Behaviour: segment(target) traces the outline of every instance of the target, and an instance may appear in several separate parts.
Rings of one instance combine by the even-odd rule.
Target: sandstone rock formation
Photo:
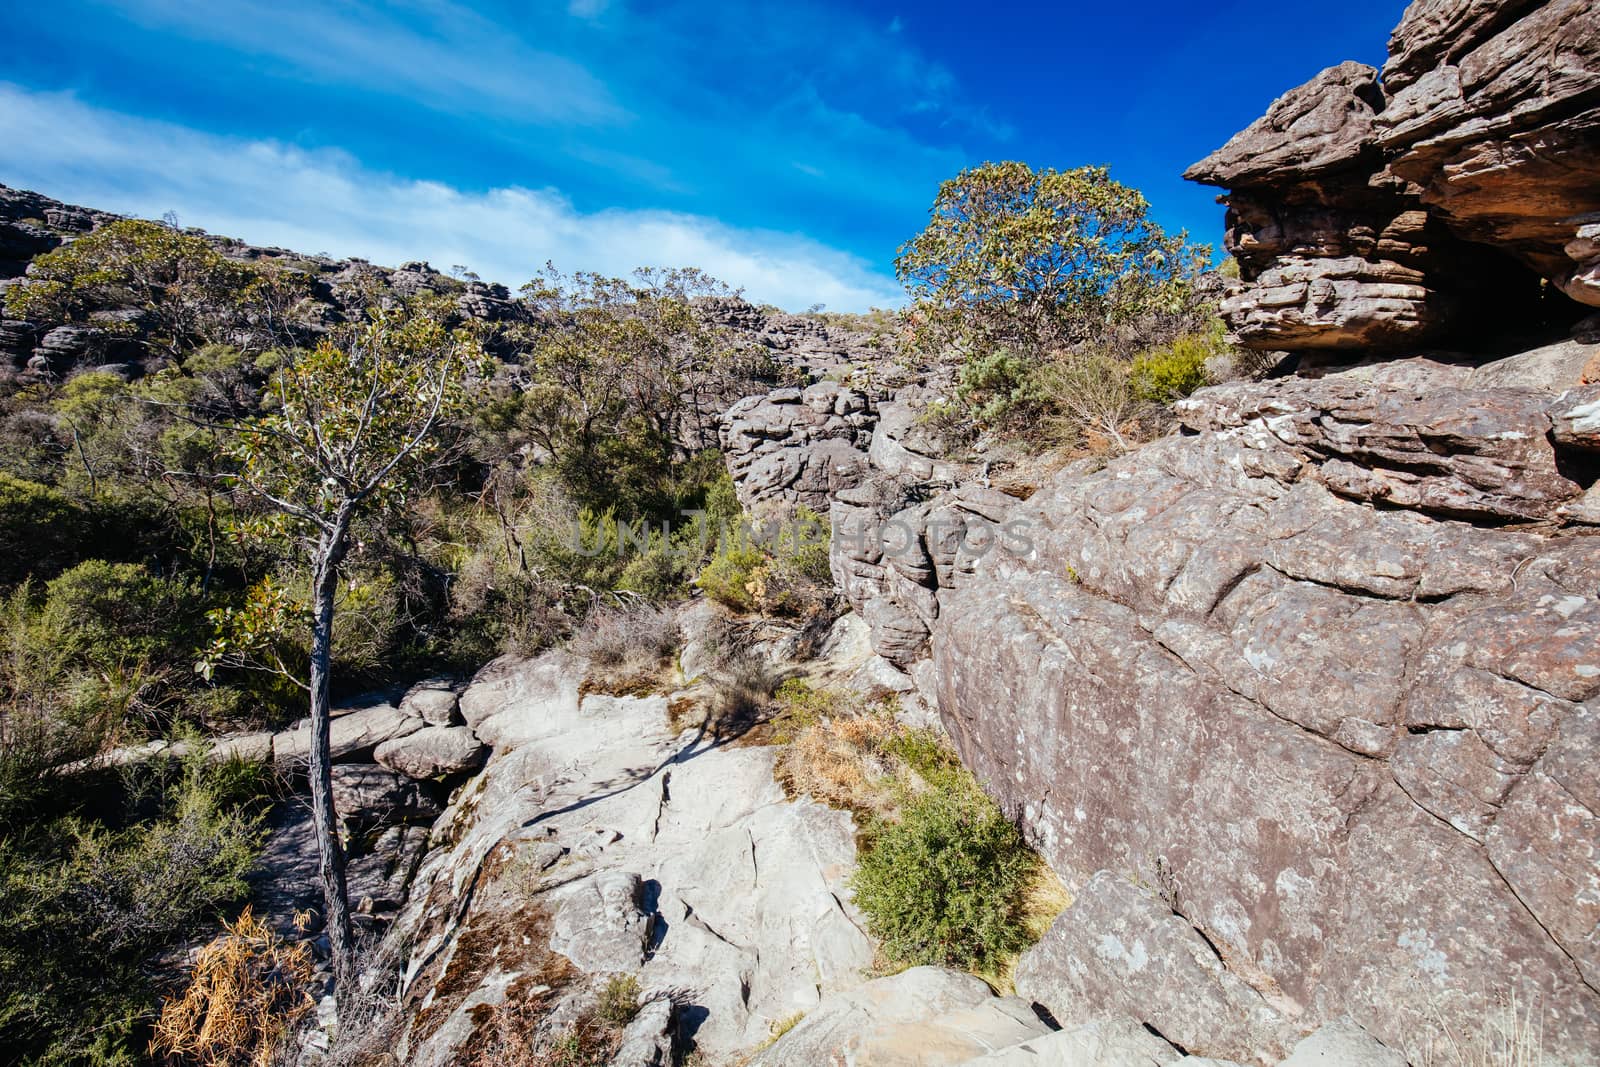
[[[1600,305],[1600,246],[1595,241],[1600,209],[1600,17],[1588,1],[1414,0],[1394,33],[1383,72],[1347,61],[1276,100],[1268,113],[1184,176],[1229,189],[1226,246],[1239,260],[1242,283],[1223,305],[1224,315],[1245,346],[1268,349],[1309,350],[1415,347],[1428,342],[1470,343],[1475,332],[1527,329],[1546,317],[1572,321],[1577,308],[1541,307],[1540,277],[1583,304]]]
[[[1508,996],[1536,1006],[1548,1055],[1588,1065],[1600,1043],[1598,798],[1581,768],[1594,752],[1600,683],[1599,387],[1585,382],[1600,345],[1569,341],[1481,364],[1420,358],[1305,371],[1305,376],[1207,388],[1176,408],[1184,430],[1121,459],[1073,461],[1024,502],[985,486],[971,466],[873,469],[855,486],[833,491],[831,560],[837,584],[868,626],[877,671],[936,708],[964,759],[1076,891],[1077,901],[1017,970],[1018,989],[1070,1028],[1107,1017],[1134,1017],[1194,1056],[1266,1064],[1288,1055],[1307,1033],[1343,1018],[1416,1063],[1441,1054],[1442,1033],[1481,1035]]]
[[[729,469],[735,480],[741,504],[751,512],[764,514],[776,508],[791,512],[800,505],[824,512],[831,495],[857,483],[866,473],[868,462],[866,452],[874,419],[867,396],[831,381],[822,381],[804,388],[785,388],[740,400],[721,418],[720,442]]]
[[[680,734],[669,722],[666,696],[618,697],[581,693],[586,663],[555,651],[532,660],[502,659],[483,669],[460,699],[463,716],[496,748],[488,764],[434,829],[453,844],[430,855],[391,937],[410,948],[402,996],[409,1007],[397,1053],[403,1062],[422,1065],[455,1063],[494,1005],[536,995],[551,973],[569,974],[543,1014],[563,1019],[610,973],[636,974],[653,1016],[628,1038],[635,1063],[665,1062],[662,1011],[671,1011],[671,1031],[712,1063],[725,1062],[761,1043],[774,1023],[817,1006],[824,994],[857,986],[874,953],[844,886],[855,852],[851,818],[808,800],[789,801],[774,781],[772,749],[723,747],[695,731]]]
[[[972,1062],[992,1051],[1012,1047],[1050,1032],[1025,1000],[1015,997],[997,997],[984,981],[969,975],[934,967],[916,967],[891,977],[878,979],[828,1001],[752,1061],[751,1067],[785,1067],[802,1064],[838,1064],[856,1067],[940,1067]],[[1165,1062],[1180,1058],[1173,1052]]]

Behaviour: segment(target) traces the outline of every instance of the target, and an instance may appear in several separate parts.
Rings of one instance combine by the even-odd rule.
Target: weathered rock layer
[[[1436,341],[1462,342],[1484,329],[1527,328],[1532,318],[1576,318],[1576,309],[1542,306],[1541,277],[1581,304],[1600,306],[1600,50],[1600,16],[1588,0],[1415,0],[1395,30],[1383,72],[1350,61],[1329,69],[1275,101],[1266,115],[1186,173],[1187,178],[1229,189],[1226,245],[1240,263],[1242,283],[1224,304],[1224,314],[1244,345],[1292,350],[1398,348]]]

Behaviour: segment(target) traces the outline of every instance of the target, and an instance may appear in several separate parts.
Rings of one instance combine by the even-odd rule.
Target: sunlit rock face
[[[1469,343],[1486,329],[1501,332],[1578,315],[1581,305],[1600,306],[1600,47],[1600,17],[1586,0],[1544,3],[1417,0],[1394,32],[1383,71],[1350,61],[1329,69],[1275,101],[1264,116],[1186,173],[1186,178],[1228,189],[1227,247],[1238,259],[1242,278],[1222,310],[1241,342],[1251,347],[1303,351],[1414,347],[1430,343]],[[1544,281],[1578,305],[1552,297]]]
[[[977,470],[913,487],[879,469],[832,498],[834,578],[864,620],[885,674],[902,674],[908,697],[933,707],[963,758],[1078,897],[1017,970],[1017,989],[1068,1028],[1109,1016],[1135,1017],[1187,1052],[1247,1063],[1275,1063],[1311,1030],[1347,1017],[1413,1063],[1446,1054],[1435,1040],[1495,1018],[1507,996],[1538,1005],[1546,1051],[1563,1063],[1593,1064],[1600,1045],[1600,818],[1592,765],[1600,744],[1600,494],[1600,385],[1586,384],[1600,346],[1567,340],[1478,366],[1415,357],[1206,389],[1176,406],[1182,430],[1117,459],[1070,462],[1023,501],[985,487]]]

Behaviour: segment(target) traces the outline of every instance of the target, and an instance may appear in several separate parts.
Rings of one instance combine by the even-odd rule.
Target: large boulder
[[[1204,391],[1179,407],[1190,435],[1165,438],[1098,470],[1069,469],[1006,514],[1028,539],[948,572],[930,637],[939,711],[963,758],[1080,896],[1018,972],[1018,985],[1068,1022],[1110,1012],[1138,1016],[1193,1053],[1254,1063],[1282,1056],[1306,1029],[1346,1016],[1413,1062],[1445,1052],[1428,1044],[1444,1032],[1476,1034],[1506,996],[1538,1007],[1546,1056],[1577,1065],[1600,1061],[1599,799],[1586,773],[1600,744],[1600,543],[1574,508],[1592,478],[1586,432],[1594,389],[1473,388],[1473,372],[1418,364]]]
[[[345,822],[365,826],[386,825],[417,819],[432,819],[441,813],[442,806],[429,788],[411,778],[375,764],[338,764],[331,769],[334,809]]]
[[[428,726],[409,734],[383,742],[374,749],[373,758],[379,764],[415,779],[428,779],[459,774],[475,770],[481,766],[489,750],[467,726]]]
[[[969,1061],[964,1067],[1129,1067],[1164,1067],[1189,1060],[1164,1039],[1129,1017],[1097,1020],[1037,1037]]]
[[[457,725],[462,721],[458,713],[460,687],[452,677],[440,676],[418,681],[403,696],[398,705],[402,712],[420,717],[430,725],[439,726]]]

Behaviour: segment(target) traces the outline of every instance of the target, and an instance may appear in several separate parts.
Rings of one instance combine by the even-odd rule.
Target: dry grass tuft
[[[1501,999],[1499,1006],[1486,1014],[1475,1031],[1461,1032],[1439,1018],[1439,1030],[1426,1053],[1411,1060],[1425,1067],[1543,1067],[1543,1013],[1536,1008],[1536,997],[1524,1000],[1514,988]]]
[[[315,1006],[308,991],[313,977],[313,962],[307,945],[285,943],[246,906],[237,921],[225,925],[225,932],[199,951],[189,986],[182,995],[164,1003],[150,1047],[151,1055],[169,1064],[202,1064],[206,1067],[271,1067],[283,1041]]]
[[[901,775],[884,747],[897,726],[892,719],[870,717],[829,718],[802,727],[780,757],[776,772],[780,783],[789,795],[806,795],[831,806],[864,815],[887,817],[897,808]]]
[[[673,613],[646,603],[640,602],[594,609],[569,642],[569,650],[588,659],[592,666],[583,689],[617,696],[646,694],[658,688],[681,637]]]

